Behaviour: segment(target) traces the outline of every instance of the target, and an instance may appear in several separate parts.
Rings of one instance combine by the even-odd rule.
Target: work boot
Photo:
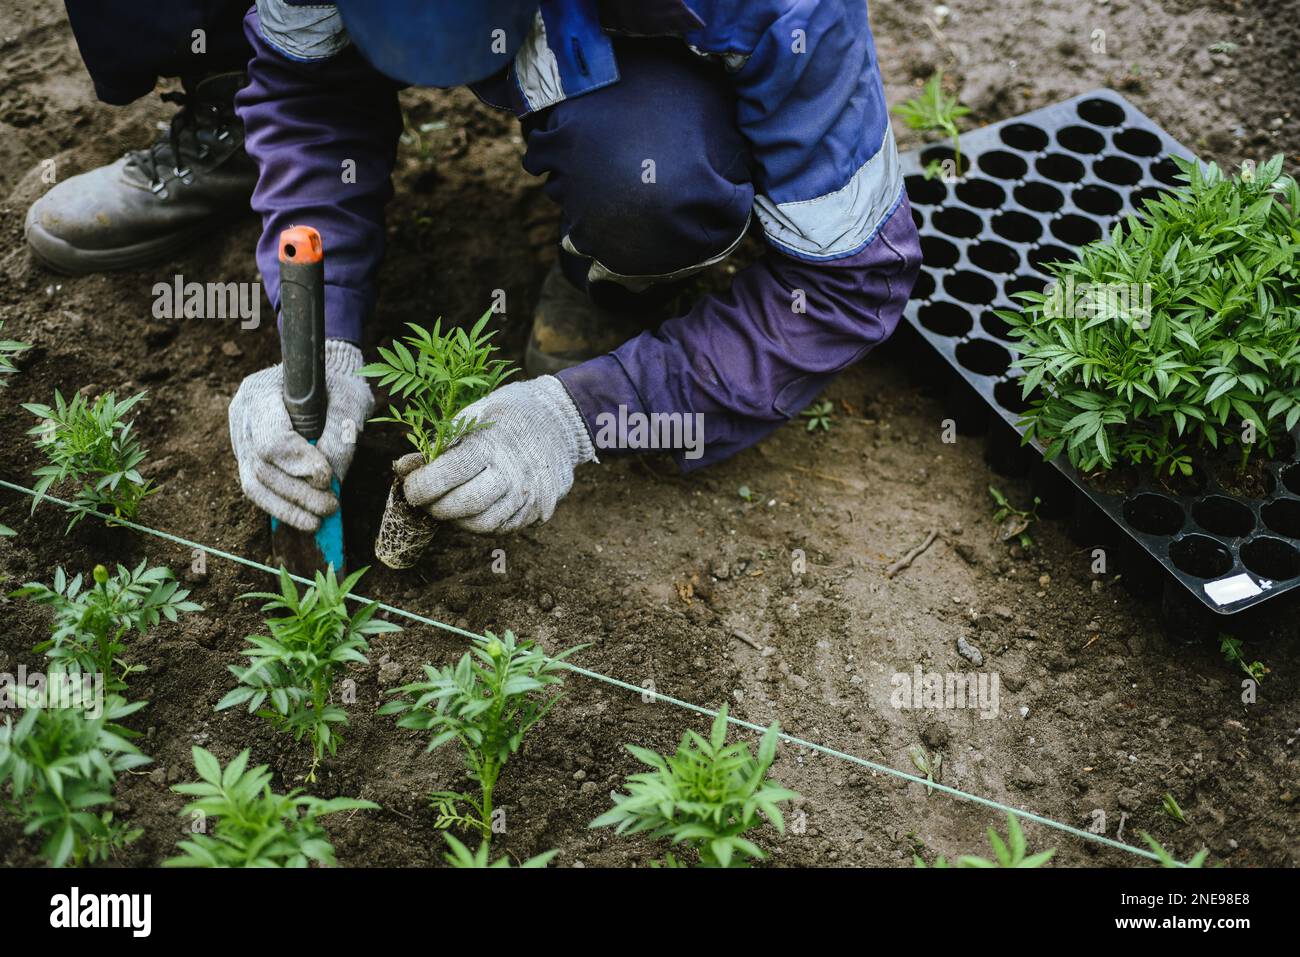
[[[163,93],[163,100],[181,105],[170,125],[148,149],[133,151],[115,162],[68,179],[56,185],[30,207],[24,231],[36,261],[60,273],[75,275],[141,266],[168,258],[178,247],[210,232],[213,227],[247,212],[258,171],[245,151],[242,125],[234,114],[233,97],[244,81],[244,74],[237,72],[208,76],[183,93]]]
[[[525,355],[525,370],[531,376],[552,374],[609,352],[654,324],[634,315],[600,307],[594,304],[586,293],[573,285],[557,265],[551,269],[544,281],[534,314],[531,332]]]

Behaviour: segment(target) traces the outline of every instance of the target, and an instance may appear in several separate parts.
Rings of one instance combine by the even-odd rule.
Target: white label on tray
[[[1262,590],[1247,573],[1241,573],[1231,577],[1208,583],[1204,587],[1207,594],[1218,605],[1229,604],[1261,594]]]

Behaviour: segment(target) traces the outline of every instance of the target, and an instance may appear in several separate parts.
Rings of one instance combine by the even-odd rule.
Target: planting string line
[[[1161,858],[1153,852],[1028,811],[1011,807],[998,801],[942,784],[817,743],[779,731],[779,738],[787,743],[814,751],[944,793],[950,796],[984,806],[1073,836],[1158,862]],[[106,515],[95,510],[77,508],[84,513],[93,515],[111,524],[118,525],[278,577],[282,571],[248,558],[125,519]],[[718,717],[718,711],[615,678],[562,660],[560,666],[581,676],[713,718]],[[355,593],[349,593],[345,597],[412,621],[480,641],[486,640],[485,636]],[[767,728],[727,714],[727,723],[761,734],[766,733]],[[0,478],[0,486],[35,498],[37,493],[32,489]],[[42,499],[71,509],[76,508],[69,502],[46,494]],[[291,578],[300,584],[312,586],[314,581],[290,573]]]

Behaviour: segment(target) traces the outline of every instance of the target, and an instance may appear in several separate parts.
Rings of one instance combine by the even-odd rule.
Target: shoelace
[[[187,182],[192,172],[188,164],[181,166],[184,134],[190,133],[197,147],[193,158],[201,161],[209,155],[211,148],[199,138],[199,130],[205,126],[214,130],[218,139],[225,140],[230,134],[220,108],[215,102],[191,101],[191,96],[185,92],[170,91],[161,94],[162,101],[180,106],[172,119],[165,136],[159,136],[149,148],[129,153],[130,160],[149,178],[151,190],[156,193],[165,188],[168,175]],[[164,158],[165,148],[170,150],[170,162]]]

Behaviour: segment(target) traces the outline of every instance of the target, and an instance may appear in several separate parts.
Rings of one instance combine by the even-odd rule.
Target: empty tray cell
[[[982,179],[967,179],[956,186],[955,191],[957,198],[968,205],[979,208],[994,209],[1001,207],[1005,203],[1006,195],[1004,188],[991,181]]]
[[[1020,415],[1026,412],[1036,397],[1033,393],[1028,397],[1022,397],[1022,383],[1017,379],[1009,379],[997,383],[993,390],[995,399],[1000,407],[1016,415]]]
[[[1093,219],[1076,214],[1065,214],[1050,223],[1051,232],[1058,239],[1065,243],[1075,246],[1083,246],[1100,238],[1102,234],[1101,226]]]
[[[923,150],[920,155],[921,164],[923,168],[927,167],[936,162],[944,165],[944,173],[954,169],[958,177],[964,176],[969,172],[971,164],[968,156],[963,154],[960,160],[960,168],[956,163],[956,154],[952,147],[946,146],[933,146]]]
[[[1105,146],[1105,137],[1094,128],[1084,126],[1075,125],[1062,128],[1056,134],[1057,143],[1062,147],[1074,153],[1087,154],[1093,154],[1100,153]]]
[[[1261,510],[1261,517],[1264,523],[1269,529],[1291,538],[1300,539],[1300,501],[1293,499],[1279,499],[1264,506]]]
[[[937,205],[943,202],[947,196],[947,188],[943,181],[937,177],[928,178],[918,173],[905,177],[905,190],[911,203],[919,205]]]
[[[1159,138],[1151,132],[1139,129],[1131,128],[1117,133],[1113,138],[1114,145],[1124,152],[1138,157],[1149,157],[1158,155],[1162,150],[1162,144]]]
[[[1189,575],[1204,579],[1218,578],[1231,570],[1233,563],[1233,556],[1226,546],[1207,536],[1190,534],[1170,544],[1168,554],[1175,567]]]
[[[1211,495],[1195,503],[1192,508],[1192,515],[1197,524],[1209,532],[1227,537],[1242,537],[1250,534],[1257,524],[1252,510],[1238,500],[1224,496]]]
[[[1146,534],[1165,536],[1174,535],[1182,529],[1185,519],[1183,508],[1174,499],[1155,493],[1141,493],[1125,501],[1122,508],[1123,519],[1133,528]]]
[[[925,300],[930,298],[933,294],[936,287],[936,283],[932,274],[922,269],[918,274],[910,298],[916,300]]]
[[[968,310],[951,302],[938,301],[926,304],[919,309],[917,319],[924,328],[938,335],[949,337],[961,337],[970,332],[974,323]]]
[[[1181,177],[1184,176],[1172,159],[1166,157],[1150,165],[1150,172],[1153,177],[1169,186],[1180,186],[1185,184]]]
[[[934,228],[949,236],[960,238],[972,238],[980,234],[983,228],[983,224],[979,216],[967,210],[956,208],[947,208],[932,214],[931,223]]]
[[[1003,143],[1015,149],[1027,152],[1038,152],[1046,148],[1050,139],[1046,132],[1039,127],[1026,123],[1017,122],[1004,125],[999,131],[999,135]]]
[[[1076,109],[1080,118],[1086,122],[1096,126],[1109,127],[1122,126],[1125,121],[1125,112],[1122,106],[1112,101],[1098,98],[1091,98],[1080,102]]]
[[[1006,211],[995,216],[992,221],[992,230],[1002,238],[1015,242],[1026,243],[1036,242],[1042,235],[1042,223],[1036,218],[1027,214],[1014,211]]]
[[[1025,160],[1016,154],[1002,150],[993,150],[982,154],[979,158],[978,163],[980,170],[989,175],[999,179],[1010,180],[1018,180],[1026,174],[1028,166]]]
[[[1051,264],[1072,261],[1077,258],[1075,252],[1060,246],[1050,245],[1044,245],[1031,250],[1028,257],[1031,266],[1038,271],[1046,275],[1051,275],[1055,272]]]
[[[1136,162],[1121,156],[1109,156],[1094,162],[1093,167],[1094,174],[1107,182],[1122,186],[1133,186],[1142,180],[1142,167]]]
[[[981,269],[994,273],[1011,274],[1017,271],[1021,263],[1020,254],[1014,248],[993,240],[987,240],[969,248],[967,254],[969,261]]]
[[[1104,186],[1093,184],[1088,184],[1073,191],[1072,197],[1076,206],[1088,213],[1099,216],[1112,216],[1118,213],[1123,207],[1123,196],[1114,190]]]
[[[980,305],[990,304],[996,299],[998,292],[997,286],[991,278],[976,272],[967,270],[960,270],[947,275],[943,281],[945,291],[954,298],[965,303]]]
[[[1293,494],[1300,495],[1300,464],[1295,464],[1283,469],[1280,476],[1283,485],[1287,490]]]
[[[1061,153],[1050,153],[1041,157],[1036,161],[1035,168],[1040,175],[1057,182],[1068,183],[1077,182],[1083,178],[1085,173],[1085,167],[1081,161],[1071,156]]]
[[[959,343],[955,350],[957,361],[965,368],[978,374],[989,376],[999,376],[1005,373],[1012,363],[1012,356],[1006,348],[988,339],[978,338]]]
[[[990,309],[981,313],[980,324],[984,331],[996,338],[1013,343],[1017,341],[1010,333],[1010,328],[1007,322]]]
[[[929,236],[923,236],[920,241],[924,265],[929,267],[942,270],[950,267],[956,263],[960,257],[960,252],[957,246],[948,240],[939,237]]]
[[[1064,202],[1064,196],[1058,189],[1045,183],[1034,181],[1030,181],[1017,186],[1014,191],[1014,197],[1020,204],[1029,209],[1038,212],[1053,213],[1059,211]]]
[[[1241,561],[1248,569],[1261,577],[1275,581],[1283,581],[1296,577],[1300,572],[1300,553],[1290,544],[1280,539],[1268,537],[1258,537],[1243,545],[1240,551]]]

